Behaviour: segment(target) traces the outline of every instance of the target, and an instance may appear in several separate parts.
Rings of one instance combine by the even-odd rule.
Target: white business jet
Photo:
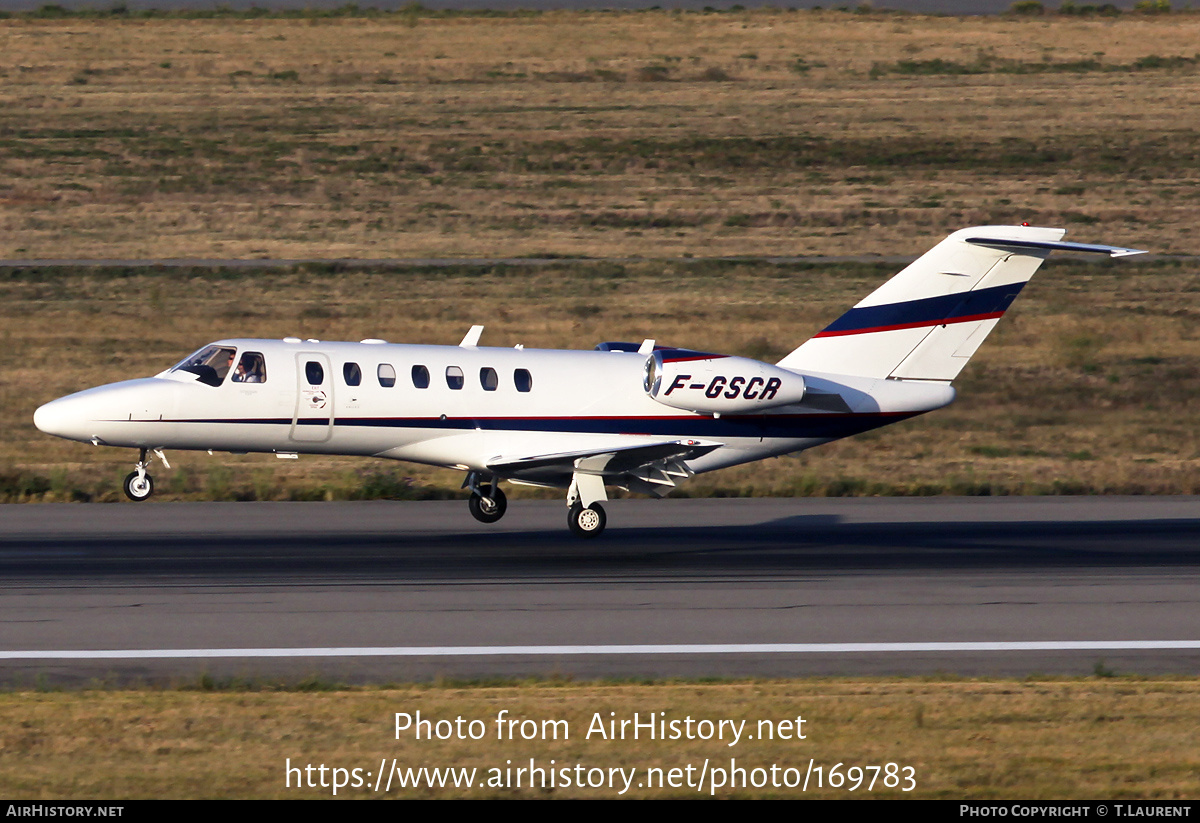
[[[656,346],[654,341],[600,344],[592,352],[479,347],[482,326],[473,327],[458,346],[396,345],[373,339],[356,343],[309,340],[226,339],[212,343],[156,376],[100,386],[50,402],[36,410],[35,425],[45,433],[99,445],[138,448],[139,460],[123,485],[130,500],[149,499],[155,486],[147,467],[167,449],[274,453],[280,457],[313,454],[362,455],[428,464],[463,471],[471,515],[485,523],[498,521],[507,508],[500,481],[565,489],[570,530],[584,538],[599,535],[605,527],[606,486],[661,496],[694,474],[790,453],[913,417],[949,404],[956,397],[952,382],[1051,251],[1094,252],[1116,257],[1141,253],[1133,249],[1062,242],[1062,229],[1008,226],[958,230],[775,365],[742,357]]]

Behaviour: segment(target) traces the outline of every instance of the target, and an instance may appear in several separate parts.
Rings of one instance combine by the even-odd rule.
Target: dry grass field
[[[674,261],[617,264],[567,261],[549,266],[370,267],[352,270],[305,267],[260,272],[194,269],[0,270],[1,373],[0,414],[7,435],[0,445],[0,500],[118,500],[120,478],[130,470],[134,452],[58,440],[33,429],[32,410],[49,399],[99,383],[156,373],[212,339],[229,336],[304,337],[455,344],[471,323],[485,322],[484,345],[588,348],[603,340],[638,340],[651,336],[672,345],[776,359],[814,333],[893,272],[895,265]],[[1096,262],[1049,261],[957,382],[959,400],[948,409],[801,454],[696,477],[676,495],[756,495],[1200,493],[1200,452],[1195,415],[1200,396],[1199,274],[1173,261],[1137,263],[1133,260]],[[447,496],[459,493],[459,473],[381,461],[309,457],[297,461],[174,452],[171,471],[155,470],[163,499],[296,499]],[[513,486],[517,495],[542,493]]]
[[[514,17],[177,20],[7,18],[0,28],[0,257],[357,257],[569,255],[658,257],[745,254],[918,253],[934,235],[966,225],[1025,221],[1071,228],[1075,239],[1100,239],[1167,252],[1197,252],[1193,229],[1200,150],[1200,15],[1017,19],[763,11],[735,13],[552,13]]]
[[[1200,789],[1194,731],[1200,685],[1193,679],[1104,678],[1065,680],[1033,679],[995,682],[856,679],[704,684],[539,684],[501,687],[439,686],[306,693],[254,689],[225,692],[140,690],[84,693],[16,692],[0,695],[0,791],[9,798],[65,800],[75,798],[331,798],[333,789],[286,786],[286,763],[377,772],[381,759],[406,767],[475,768],[482,783],[489,769],[528,766],[531,757],[540,766],[638,769],[637,780],[645,780],[647,768],[691,769],[692,787],[631,788],[624,798],[707,797],[712,789],[694,787],[703,764],[729,769],[731,759],[748,773],[777,765],[777,780],[796,783],[812,758],[822,769],[896,765],[913,768],[915,788],[908,792],[867,782],[818,789],[814,776],[806,793],[798,787],[721,788],[717,797],[844,798],[880,797],[1057,800],[1195,798]],[[664,711],[666,719],[744,720],[753,740],[648,740],[585,738],[595,712],[608,721],[611,711],[620,720]],[[366,788],[342,788],[337,797],[451,797],[488,798],[617,797],[616,789],[529,789],[527,779],[521,788],[408,788],[376,793]],[[416,740],[409,731],[396,740],[394,712],[420,713],[424,719],[482,720],[487,727],[484,740]],[[496,741],[494,719],[502,709],[509,718],[566,721],[568,739]],[[758,740],[758,721],[794,720],[803,716],[805,740]]]
[[[1024,221],[1070,228],[1069,238],[1192,254],[1200,145],[1200,15],[1020,19],[765,11],[733,13],[562,13],[501,17],[398,16],[336,19],[0,19],[0,258],[562,256],[645,258],[620,264],[568,259],[553,267],[295,268],[258,272],[201,269],[12,269],[1,271],[0,500],[114,499],[130,454],[51,440],[31,428],[32,409],[49,398],[101,382],[154,373],[211,339],[235,335],[455,343],[472,322],[487,323],[485,344],[588,347],[601,340],[656,338],[667,343],[767,358],[779,357],[884,280],[896,267],[868,263],[821,266],[693,260],[722,255],[917,254],[962,225]],[[1191,263],[1133,261],[1092,265],[1051,261],[959,382],[960,402],[928,417],[811,452],[697,479],[684,494],[1198,493],[1195,413],[1200,373],[1196,325],[1198,280]],[[460,481],[449,473],[344,460],[277,460],[182,454],[158,486],[168,498],[270,499],[451,495]]]

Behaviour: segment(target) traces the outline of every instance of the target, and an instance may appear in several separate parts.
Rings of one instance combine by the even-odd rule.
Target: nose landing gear
[[[147,470],[151,461],[147,459],[149,450],[142,447],[139,455],[139,459],[134,472],[126,476],[123,482],[123,489],[126,496],[132,501],[139,502],[149,499],[153,495],[154,489],[153,479]],[[169,469],[169,463],[160,449],[154,449],[153,454]]]
[[[124,478],[123,487],[125,495],[132,501],[139,502],[147,499],[154,493],[153,478],[142,469],[132,472]]]

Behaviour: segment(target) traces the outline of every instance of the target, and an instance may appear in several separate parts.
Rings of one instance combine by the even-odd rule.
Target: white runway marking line
[[[401,647],[308,647],[286,648],[61,650],[0,650],[0,660],[45,659],[154,659],[340,657],[423,657],[523,655],[528,656],[587,655],[749,654],[786,654],[958,652],[1200,650],[1200,640],[1147,640],[1143,641],[1027,641],[749,644],[575,645],[521,646]]]

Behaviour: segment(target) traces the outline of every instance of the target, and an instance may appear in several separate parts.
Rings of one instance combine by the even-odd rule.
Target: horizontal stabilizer
[[[964,240],[968,243],[1004,251],[1017,251],[1031,249],[1057,250],[1074,252],[1106,254],[1114,258],[1148,253],[1143,250],[1104,245],[1076,243],[1061,241],[1048,241],[976,237]]]

